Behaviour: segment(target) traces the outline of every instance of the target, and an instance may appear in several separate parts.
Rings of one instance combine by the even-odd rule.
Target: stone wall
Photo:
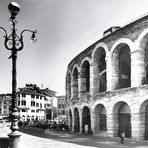
[[[67,72],[66,77],[67,107],[67,111],[70,112],[69,117],[69,121],[73,131],[74,131],[74,126],[79,122],[73,119],[79,119],[80,134],[82,132],[83,118],[83,109],[87,107],[90,112],[90,122],[84,124],[91,125],[91,130],[93,130],[93,133],[99,132],[106,127],[108,128],[102,132],[105,132],[110,136],[119,136],[120,132],[125,129],[126,130],[126,136],[130,138],[142,139],[146,138],[144,133],[148,132],[148,128],[146,124],[146,116],[147,114],[146,109],[148,105],[148,85],[144,85],[148,79],[147,74],[148,72],[146,68],[148,64],[148,59],[147,61],[148,53],[148,16],[145,16],[123,27],[104,37],[89,47],[77,56],[69,63]],[[101,87],[105,87],[100,83],[102,74],[104,74],[107,76],[103,80],[103,84],[107,85],[105,90],[101,93]],[[74,109],[77,109],[79,113],[79,116],[74,114]],[[103,62],[107,62],[104,65],[105,69],[101,67]],[[102,52],[106,56],[101,59]],[[124,108],[128,108],[129,112],[125,112]],[[106,111],[101,115],[102,109]],[[124,118],[127,122],[123,124]],[[125,128],[127,123],[128,128]]]

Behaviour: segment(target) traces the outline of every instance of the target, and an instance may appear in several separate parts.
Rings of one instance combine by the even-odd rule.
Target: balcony
[[[24,105],[22,105],[17,107],[20,109],[29,109],[31,107]]]
[[[43,109],[40,108],[35,110],[40,111],[45,111],[46,109],[41,108]]]

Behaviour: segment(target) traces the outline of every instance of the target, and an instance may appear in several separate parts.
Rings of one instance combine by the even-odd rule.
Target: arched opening
[[[145,84],[148,84],[148,65],[147,63],[145,70]]]
[[[97,92],[101,92],[106,91],[107,87],[106,89],[107,85],[106,87],[106,59],[105,61],[106,56],[106,52],[105,52],[104,48],[100,47],[95,51],[93,59],[93,77],[95,85],[94,87],[96,88],[94,88],[95,90],[93,91]]]
[[[72,129],[72,113],[70,109],[69,111],[69,127],[71,131]]]
[[[71,77],[70,72],[67,77],[67,94],[69,100],[71,96]]]
[[[148,106],[147,104],[145,111],[145,140],[148,140]]]
[[[144,67],[145,75],[144,84],[148,84],[148,34],[146,34],[143,39],[142,41],[141,41],[144,46],[143,45],[144,49],[144,52],[142,52],[144,55],[143,54],[144,58]],[[142,59],[141,58],[141,60],[142,60]]]
[[[81,67],[80,78],[81,76],[81,93],[84,93],[89,92],[90,88],[90,65],[88,61],[84,61],[84,62]]]
[[[123,132],[125,132],[125,137],[130,138],[131,138],[131,112],[129,107],[127,103],[122,101],[119,102],[114,105],[113,111],[113,115],[114,127],[113,126],[114,132],[114,136],[121,136],[119,135]]]
[[[78,71],[76,67],[73,72],[73,81],[72,79],[73,85],[73,97],[78,97]]]
[[[89,131],[91,128],[91,122],[90,111],[88,107],[86,105],[83,109],[82,116],[82,133],[88,132],[86,131],[87,129],[86,130],[87,126]]]
[[[102,92],[106,91],[107,87],[106,82],[106,70],[100,77],[100,92]]]
[[[80,128],[79,117],[79,112],[77,108],[75,108],[74,111],[74,130],[75,132],[79,132]]]
[[[131,138],[131,121],[130,108],[129,107],[126,103],[122,103],[119,109],[118,113],[119,127],[119,133],[118,131],[119,135],[119,137],[121,133],[124,132],[125,132],[125,137],[130,138]]]
[[[106,110],[104,106],[105,105],[99,104],[95,107],[95,124],[94,128],[95,126],[95,131],[96,133],[100,131],[106,131],[107,129],[107,121]]]
[[[128,45],[121,43],[121,44],[117,46],[113,54],[112,64],[113,68],[113,82],[115,86],[115,89],[126,88],[130,87],[131,85],[131,62],[130,49]]]
[[[107,119],[105,106],[104,108],[103,106],[100,112],[100,131],[106,131],[107,129]]]
[[[141,137],[145,139],[146,140],[148,140],[148,100],[145,100],[140,107],[140,129]]]

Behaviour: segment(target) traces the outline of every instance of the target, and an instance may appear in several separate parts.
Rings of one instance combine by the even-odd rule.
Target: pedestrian
[[[121,140],[120,143],[124,144],[125,132],[122,132],[120,135]]]

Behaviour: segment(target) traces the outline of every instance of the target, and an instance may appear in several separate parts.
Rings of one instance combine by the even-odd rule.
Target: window
[[[26,94],[22,94],[22,97],[26,97]]]
[[[22,109],[22,112],[26,112],[26,110],[24,109]]]
[[[36,103],[36,107],[39,107],[39,103]]]
[[[35,101],[31,101],[31,106],[35,106]]]
[[[39,110],[36,110],[36,113],[39,113]]]
[[[39,97],[40,96],[36,95],[36,99],[39,99]]]
[[[33,94],[31,94],[31,98],[35,98],[35,95]]]
[[[8,106],[4,105],[4,109],[7,109],[7,107]]]
[[[27,101],[23,100],[21,101],[21,105],[22,105],[26,106],[26,102]]]
[[[18,98],[20,98],[20,94],[18,94]]]
[[[18,101],[18,105],[20,105],[20,101]]]
[[[46,107],[50,107],[50,104],[46,104]]]
[[[40,107],[42,110],[42,103],[40,103]]]
[[[40,96],[40,100],[42,100],[42,96]]]
[[[35,110],[31,110],[31,112],[35,112]]]

